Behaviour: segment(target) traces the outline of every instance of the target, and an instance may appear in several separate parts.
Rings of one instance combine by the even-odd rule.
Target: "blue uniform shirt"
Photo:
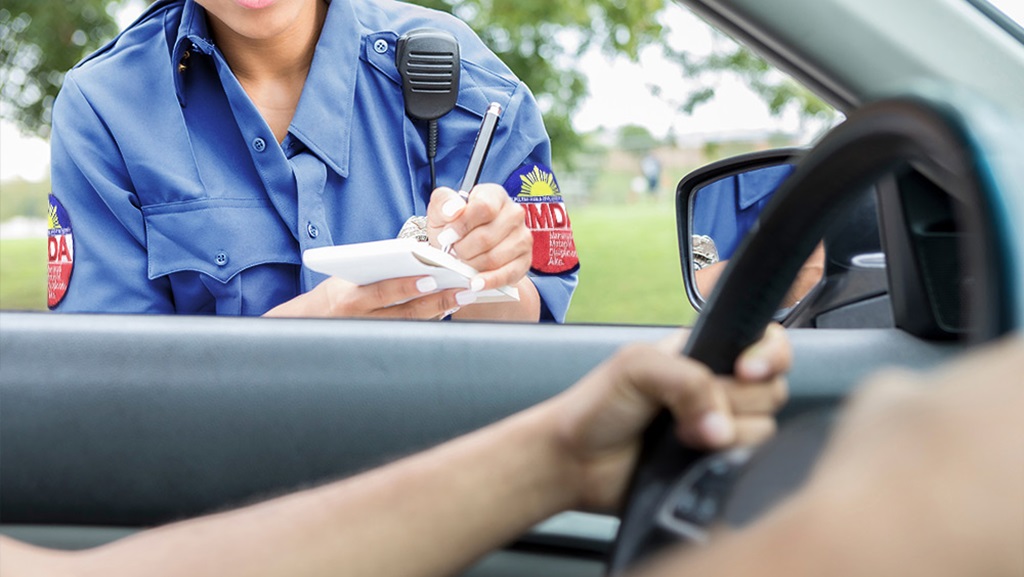
[[[779,165],[760,169],[720,179],[698,190],[694,205],[693,234],[710,236],[714,240],[720,260],[728,260],[783,181],[793,172],[794,167],[790,165]]]
[[[55,230],[73,239],[73,271],[54,299],[51,255],[51,303],[60,311],[129,312],[258,315],[314,287],[325,278],[301,266],[301,252],[309,248],[394,238],[408,216],[425,214],[430,191],[423,125],[406,118],[395,58],[395,43],[403,33],[425,26],[452,32],[461,44],[462,68],[457,107],[439,121],[440,141],[436,160],[438,185],[458,187],[482,116],[491,100],[502,104],[504,112],[480,181],[501,183],[525,166],[550,164],[550,147],[538,108],[531,94],[463,22],[444,14],[393,1],[334,0],[330,6],[308,77],[286,138],[280,145],[210,38],[204,10],[192,0],[160,0],[110,44],[69,71],[54,108],[52,142],[52,196],[65,220]],[[542,318],[563,321],[577,278],[574,270],[560,274],[530,274],[542,298]]]

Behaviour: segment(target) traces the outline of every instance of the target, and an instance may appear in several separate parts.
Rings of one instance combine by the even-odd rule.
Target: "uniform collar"
[[[289,131],[342,177],[348,177],[351,127],[355,97],[356,75],[359,63],[364,33],[349,0],[333,0],[330,4],[307,80]],[[215,50],[207,25],[205,10],[193,0],[185,0],[172,55],[177,95],[181,107],[186,105],[183,77],[188,73],[187,61],[196,51],[210,56]]]
[[[350,0],[334,0],[330,5],[304,89],[289,131],[343,178],[349,174],[349,157],[356,83],[364,34]]]
[[[186,106],[183,77],[187,72],[187,62],[193,50],[197,50],[208,55],[212,53],[214,45],[209,33],[204,9],[192,0],[185,0],[171,58],[171,63],[174,68],[175,87],[178,100],[182,107]]]

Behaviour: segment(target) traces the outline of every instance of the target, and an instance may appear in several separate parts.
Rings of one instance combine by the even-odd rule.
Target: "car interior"
[[[1024,117],[1024,33],[965,0],[821,0],[817,2],[738,0],[679,0],[680,4],[769,59],[847,115],[848,119],[807,149],[733,158],[687,177],[676,188],[679,248],[688,291],[694,284],[691,247],[692,195],[711,179],[785,161],[796,166],[741,245],[712,294],[691,298],[701,312],[684,352],[723,373],[773,319],[783,321],[794,350],[789,402],[779,415],[780,435],[758,449],[710,455],[690,451],[673,440],[667,415],[653,423],[625,505],[619,516],[574,511],[555,516],[466,571],[471,576],[621,574],[668,543],[707,541],[709,528],[719,523],[741,528],[799,485],[825,442],[834,412],[860,381],[881,367],[931,368],[975,345],[1021,329],[1024,319],[1024,169],[1011,162],[1022,154],[1016,118]],[[358,473],[490,423],[559,393],[625,343],[657,340],[676,330],[668,327],[98,315],[58,315],[0,312],[0,533],[36,544],[71,550],[98,545],[155,525],[225,509]],[[823,238],[827,257],[823,280],[796,305],[780,315],[779,305],[803,262]]]

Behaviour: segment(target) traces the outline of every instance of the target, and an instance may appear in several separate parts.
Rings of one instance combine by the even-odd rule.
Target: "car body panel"
[[[962,0],[830,0],[826,2],[809,2],[805,0],[678,0],[717,26],[750,45],[784,71],[789,72],[844,112],[883,95],[898,93],[922,79],[968,88],[1011,110],[1024,109],[1020,96],[1024,91],[1024,45],[971,4]]]
[[[0,356],[17,361],[3,363],[0,435],[4,439],[0,499],[4,523],[142,527],[237,505],[295,488],[350,475],[484,425],[560,392],[626,342],[656,340],[673,332],[667,328],[511,325],[309,320],[200,319],[3,313]],[[895,330],[791,331],[797,358],[791,378],[792,398],[784,417],[838,402],[866,371],[880,363],[916,367],[930,367],[956,349],[915,339]]]

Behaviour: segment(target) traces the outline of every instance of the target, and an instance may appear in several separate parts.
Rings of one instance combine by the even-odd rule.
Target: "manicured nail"
[[[420,293],[429,293],[434,291],[438,288],[438,284],[436,280],[432,277],[425,277],[416,281],[416,285],[417,289]]]
[[[446,228],[439,234],[437,239],[439,244],[442,246],[449,246],[453,244],[458,241],[461,237],[454,229],[450,228]]]
[[[465,306],[474,303],[477,299],[477,292],[470,290],[460,292],[455,294],[456,302],[461,306]]]
[[[727,445],[732,442],[735,436],[735,431],[732,422],[724,415],[717,411],[710,411],[703,416],[699,424],[700,431],[706,442],[713,446],[718,447]]]
[[[466,206],[466,202],[460,197],[457,196],[450,199],[443,204],[441,209],[443,214],[449,218],[453,216]]]
[[[446,317],[450,316],[462,309],[458,306],[453,308],[446,311],[445,312],[443,316]]]
[[[477,292],[482,291],[485,286],[485,280],[479,277],[474,277],[470,282],[470,290]]]

